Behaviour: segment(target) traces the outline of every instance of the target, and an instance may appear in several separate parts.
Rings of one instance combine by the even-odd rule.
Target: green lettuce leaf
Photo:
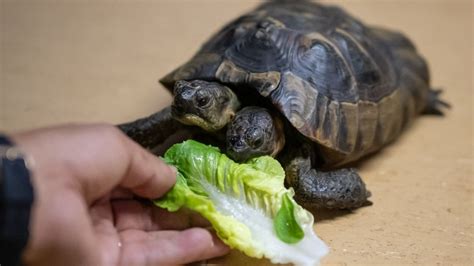
[[[166,162],[177,167],[178,173],[176,185],[164,197],[153,201],[158,206],[173,211],[183,207],[196,211],[209,220],[219,236],[226,244],[243,252],[249,256],[259,258],[266,257],[274,263],[293,263],[299,265],[313,265],[318,263],[320,258],[328,252],[328,248],[315,234],[313,228],[313,216],[294,201],[293,197],[294,193],[292,189],[285,189],[284,184],[285,173],[278,161],[268,156],[255,158],[243,164],[236,163],[220,152],[217,148],[190,140],[171,147],[164,156]]]

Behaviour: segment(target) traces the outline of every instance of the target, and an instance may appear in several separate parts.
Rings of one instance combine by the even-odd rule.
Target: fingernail
[[[169,165],[170,168],[174,176],[177,177],[177,175],[178,171],[176,167],[172,165]]]

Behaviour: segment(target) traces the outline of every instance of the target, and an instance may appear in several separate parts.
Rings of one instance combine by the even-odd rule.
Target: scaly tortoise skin
[[[352,208],[362,206],[370,195],[355,169],[339,168],[344,164],[351,162],[376,151],[397,138],[404,128],[421,112],[441,114],[440,107],[448,105],[438,99],[439,91],[430,90],[428,66],[410,41],[400,33],[376,27],[368,27],[339,8],[305,1],[271,1],[231,22],[208,40],[192,59],[160,80],[163,85],[176,94],[177,87],[190,86],[195,89],[208,84],[221,84],[235,92],[243,106],[255,105],[278,110],[285,127],[286,145],[278,157],[285,167],[287,174],[287,183],[295,188],[297,200],[305,204],[331,208]],[[129,136],[142,143],[154,138],[148,134],[151,128],[156,129],[160,123],[154,123],[154,127],[141,124],[153,117],[159,119],[169,113],[160,112],[152,116],[121,127]],[[194,86],[192,81],[204,81]],[[152,141],[157,144],[161,138]]]

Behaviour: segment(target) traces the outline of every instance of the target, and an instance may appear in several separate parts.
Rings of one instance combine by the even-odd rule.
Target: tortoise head
[[[174,99],[171,108],[173,117],[184,124],[198,126],[209,132],[217,131],[222,128],[231,121],[240,105],[237,97],[233,91],[228,87],[216,82],[209,82],[201,80],[185,81],[181,80],[176,82],[174,86]]]
[[[280,119],[275,115],[271,113],[265,108],[253,106],[249,106],[244,108],[238,112],[227,128],[226,145],[227,154],[233,159],[237,161],[245,161],[254,157],[266,155],[276,156],[283,147],[285,142],[283,125]]]

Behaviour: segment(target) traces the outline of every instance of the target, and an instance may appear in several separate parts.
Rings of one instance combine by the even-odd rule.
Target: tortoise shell
[[[297,130],[311,140],[319,143],[328,155],[326,161],[336,164],[353,160],[378,149],[398,136],[402,128],[424,108],[429,89],[429,76],[426,63],[409,40],[400,33],[374,27],[368,27],[339,8],[305,1],[271,1],[229,23],[206,42],[192,59],[160,80],[170,91],[176,81],[197,79],[222,82],[232,88],[250,87],[269,100]]]

